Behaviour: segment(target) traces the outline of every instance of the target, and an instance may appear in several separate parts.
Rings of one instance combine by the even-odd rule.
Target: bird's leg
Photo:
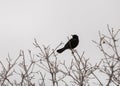
[[[74,54],[74,49],[71,49],[72,54]]]

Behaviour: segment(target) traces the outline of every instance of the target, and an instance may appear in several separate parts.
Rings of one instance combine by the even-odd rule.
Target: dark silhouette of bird
[[[72,35],[72,38],[67,42],[63,48],[57,50],[58,53],[62,53],[64,50],[69,49],[74,49],[76,46],[77,48],[77,46],[79,43],[79,39],[77,35]]]

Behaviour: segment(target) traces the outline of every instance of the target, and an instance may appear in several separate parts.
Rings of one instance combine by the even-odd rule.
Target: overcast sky
[[[1,39],[0,46],[0,58],[2,58],[6,57],[8,52],[13,55],[19,52],[19,49],[23,49],[25,50],[34,48],[32,44],[35,38],[36,38],[42,46],[42,44],[47,45],[51,45],[51,48],[55,48],[61,41],[66,42],[68,36],[69,38],[71,34],[76,34],[79,36],[80,42],[79,46],[76,48],[81,51],[86,51],[86,54],[93,56],[95,52],[96,47],[95,47],[94,43],[91,42],[91,40],[98,40],[97,35],[98,37],[98,32],[99,30],[105,33],[107,30],[107,25],[108,23],[111,27],[118,28],[120,27],[120,0],[0,0],[0,41]]]

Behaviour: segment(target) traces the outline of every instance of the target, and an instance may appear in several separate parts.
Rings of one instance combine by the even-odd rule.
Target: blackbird
[[[77,35],[72,35],[72,38],[67,42],[63,48],[57,50],[58,53],[62,53],[64,50],[69,49],[75,49],[73,48],[77,47],[78,43],[79,43],[79,39]]]

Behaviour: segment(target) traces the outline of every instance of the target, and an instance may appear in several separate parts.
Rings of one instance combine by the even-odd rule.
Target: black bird
[[[58,53],[62,53],[64,50],[69,49],[75,49],[73,48],[77,47],[78,43],[79,43],[79,39],[77,35],[72,35],[72,38],[67,42],[63,48],[57,50]]]

